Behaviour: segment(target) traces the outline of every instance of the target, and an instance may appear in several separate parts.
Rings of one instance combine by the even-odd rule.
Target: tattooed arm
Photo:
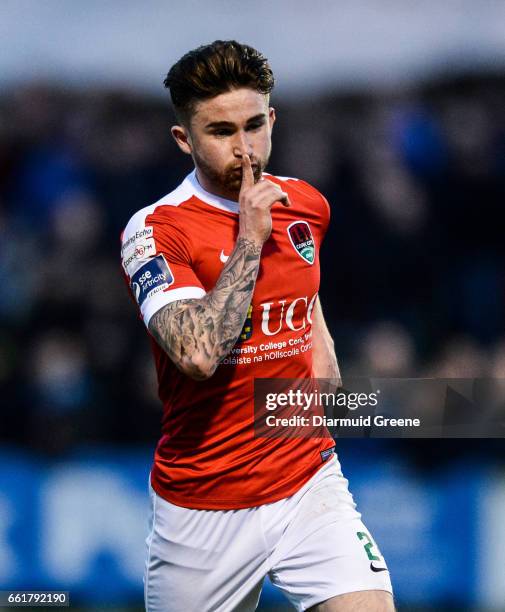
[[[237,340],[243,326],[251,300],[259,267],[262,245],[270,236],[272,224],[270,210],[275,201],[282,201],[286,207],[290,205],[287,195],[275,184],[269,181],[261,181],[255,184],[249,157],[245,154],[242,159],[243,176],[239,199],[240,206],[239,231],[237,242],[213,290],[202,298],[176,301],[167,305],[154,314],[149,323],[149,330],[177,367],[184,373],[196,380],[203,380],[212,376],[220,362],[229,352]]]
[[[260,260],[261,246],[245,238],[239,238],[222,272],[214,289],[201,299],[178,300],[167,305],[153,315],[149,324],[150,331],[178,368],[193,378],[199,380],[207,378],[213,374],[221,359],[225,357],[236,342],[245,320],[255,284]]]

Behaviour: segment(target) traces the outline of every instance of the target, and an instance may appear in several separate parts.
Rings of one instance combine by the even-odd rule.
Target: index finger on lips
[[[244,154],[242,157],[242,177],[241,190],[254,186],[254,176],[252,168],[250,159],[248,155]]]

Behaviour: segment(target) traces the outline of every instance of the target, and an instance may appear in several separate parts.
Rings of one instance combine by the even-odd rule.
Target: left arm
[[[318,295],[312,313],[312,330],[313,352],[313,377],[317,378],[332,379],[332,383],[338,388],[342,383],[338,364],[334,347],[334,343],[324,319],[320,300]]]

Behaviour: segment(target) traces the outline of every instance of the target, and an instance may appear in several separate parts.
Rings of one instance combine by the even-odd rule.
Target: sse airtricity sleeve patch
[[[121,237],[121,256],[124,275],[132,294],[138,305],[142,319],[147,328],[153,315],[168,304],[175,301],[187,299],[199,299],[205,295],[205,289],[194,268],[193,259],[192,242],[190,237],[191,227],[186,230],[173,218],[178,211],[175,206],[154,204],[135,213],[126,226]]]
[[[139,306],[141,306],[145,300],[166,289],[174,283],[174,277],[162,253],[146,262],[135,272],[131,278],[131,288],[134,295]]]

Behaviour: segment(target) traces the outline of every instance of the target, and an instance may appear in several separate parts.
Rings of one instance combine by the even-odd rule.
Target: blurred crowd
[[[502,210],[505,200],[505,77],[466,76],[423,84],[396,92],[332,94],[302,102],[273,95],[277,116],[270,173],[300,177],[314,184],[331,201],[332,222],[323,246],[321,298],[344,375],[434,377],[505,377],[504,291],[505,247]],[[0,386],[2,400],[1,441],[17,442],[51,453],[65,452],[77,442],[154,443],[159,432],[160,408],[147,336],[123,284],[119,254],[119,234],[131,215],[173,189],[191,169],[191,160],[177,150],[168,131],[173,119],[168,100],[125,91],[63,89],[39,82],[3,92],[0,98]]]

